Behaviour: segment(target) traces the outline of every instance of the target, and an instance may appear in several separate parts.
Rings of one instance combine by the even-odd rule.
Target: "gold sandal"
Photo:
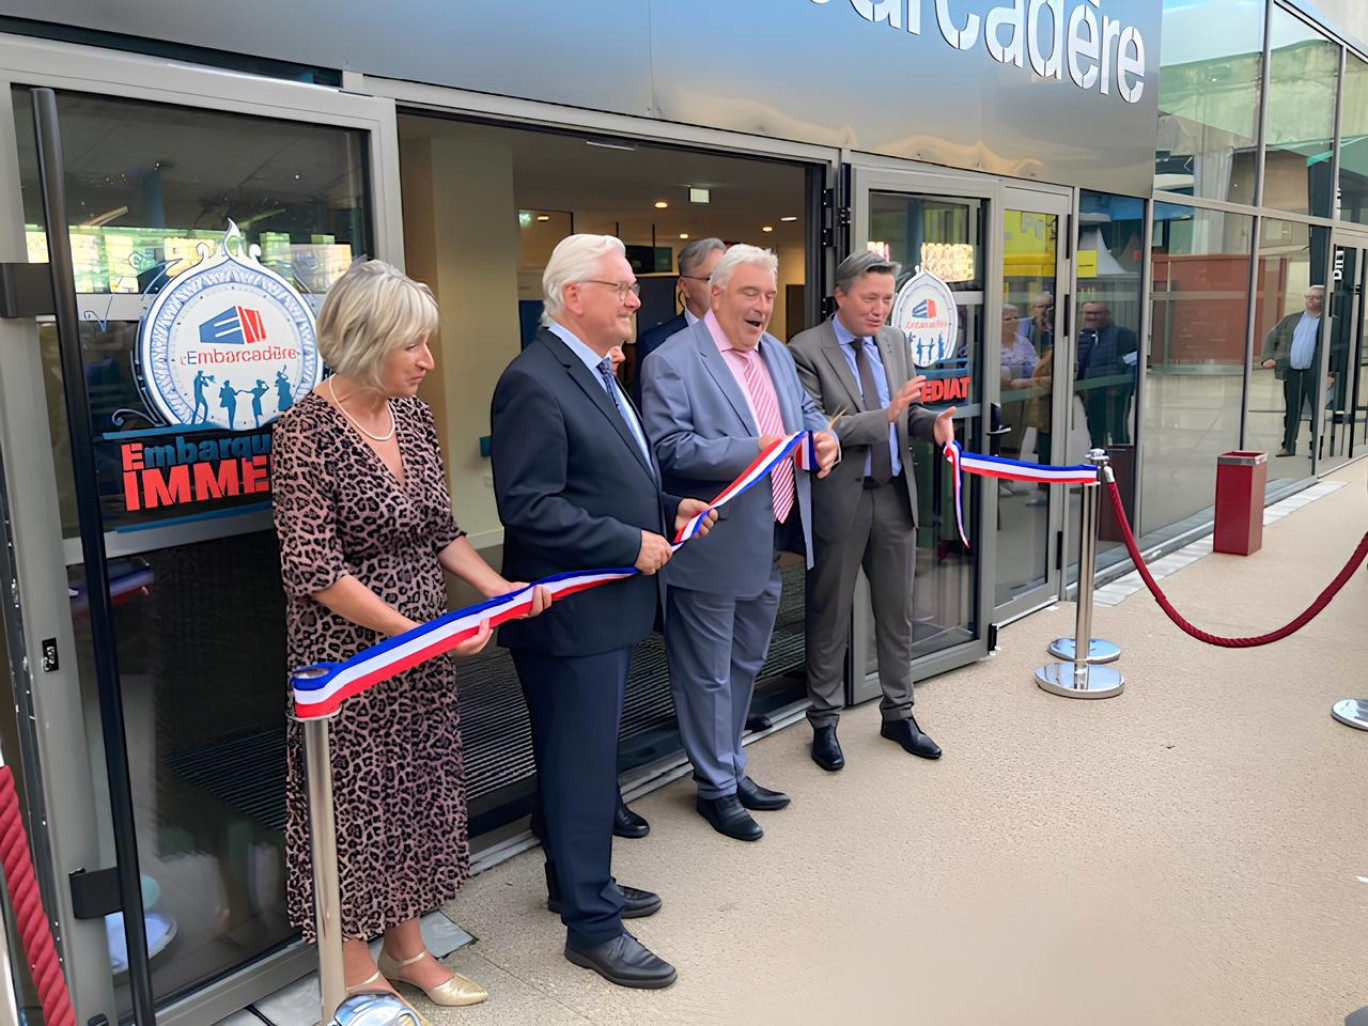
[[[456,1007],[473,1005],[485,1001],[489,994],[480,985],[458,973],[453,973],[452,978],[435,987],[427,988],[408,979],[402,973],[403,968],[419,962],[430,953],[424,951],[413,957],[402,961],[396,960],[382,948],[377,963],[380,972],[394,985],[401,983],[423,991],[431,1002],[439,1006]]]

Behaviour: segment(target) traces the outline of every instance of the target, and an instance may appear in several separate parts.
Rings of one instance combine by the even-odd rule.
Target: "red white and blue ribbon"
[[[333,715],[345,700],[451,649],[477,634],[486,620],[491,628],[526,615],[532,604],[534,587],[545,587],[555,600],[639,574],[635,568],[610,568],[562,573],[548,577],[515,591],[446,614],[395,637],[368,648],[342,663],[319,663],[291,674],[295,714],[299,720]],[[768,476],[774,467],[797,451],[800,468],[809,459],[811,468],[816,468],[816,455],[810,432],[804,431],[789,435],[771,445],[701,513],[690,520],[676,536],[674,550],[698,535],[700,524],[707,512],[725,505]]]
[[[1098,483],[1097,467],[1093,465],[1051,466],[999,457],[964,452],[958,441],[951,441],[943,450],[945,458],[951,465],[957,526],[963,544],[968,548],[969,542],[963,523],[963,506],[962,501],[963,473],[999,479],[1052,484],[1071,484],[1092,485]]]

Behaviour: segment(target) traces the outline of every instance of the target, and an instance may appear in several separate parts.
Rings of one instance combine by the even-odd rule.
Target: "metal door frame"
[[[1063,188],[1045,190],[1012,185],[1005,188],[1004,209],[1057,216],[1055,299],[1054,310],[1055,350],[1052,379],[1051,406],[1052,425],[1066,425],[1070,411],[1073,380],[1070,340],[1071,314],[1075,294],[1072,238],[1074,199],[1071,189]],[[1066,487],[1052,486],[1048,511],[1046,567],[1046,580],[1040,585],[994,608],[994,622],[1000,626],[1057,602],[1064,589],[1063,554],[1067,492]],[[1000,399],[1000,374],[995,374],[987,384],[993,391],[993,402]],[[1065,449],[1061,447],[1053,453],[1053,463],[1060,464]],[[1000,317],[997,324],[1000,336]]]
[[[66,578],[70,555],[57,516],[57,473],[48,436],[48,414],[35,320],[0,320],[0,455],[14,539],[15,575],[2,610],[15,664],[25,657],[26,674],[13,678],[23,740],[30,821],[35,824],[34,849],[79,1021],[118,1020],[103,920],[76,920],[67,881],[71,872],[104,868],[97,823],[108,803],[94,784],[104,777],[98,752],[91,752],[84,720]],[[352,95],[337,89],[180,64],[82,46],[0,35],[0,85],[6,102],[0,104],[0,262],[27,262],[16,134],[33,128],[16,124],[9,89],[17,85],[364,130],[369,138],[370,198],[375,256],[403,266],[396,111],[391,100]],[[158,1010],[158,1021],[165,1024],[214,1022],[297,977],[313,965],[312,952],[296,943]],[[55,637],[60,669],[43,673],[33,654]]]
[[[914,170],[858,154],[851,163],[850,228],[850,252],[863,251],[869,239],[870,192],[892,192],[953,201],[985,201],[983,314],[985,321],[981,402],[959,406],[957,425],[975,417],[980,426],[976,438],[959,437],[966,449],[982,451],[987,439],[985,412],[996,393],[995,385],[1001,355],[994,342],[999,336],[1003,276],[1001,227],[1005,185],[1000,179],[973,174]],[[975,573],[977,638],[913,660],[914,678],[922,679],[967,665],[988,654],[993,626],[993,591],[992,570],[996,557],[995,532],[979,531]],[[876,666],[871,666],[864,646],[854,640],[867,638],[873,621],[867,586],[861,574],[852,615],[852,629],[848,660],[848,691],[852,704],[880,695]],[[976,509],[980,524],[995,523],[997,500],[995,490],[983,488]]]
[[[1347,364],[1347,373],[1351,376],[1350,389],[1345,408],[1348,416],[1349,439],[1343,461],[1326,466],[1329,459],[1320,457],[1319,437],[1313,442],[1317,463],[1315,473],[1317,478],[1344,468],[1368,452],[1368,444],[1355,445],[1354,429],[1358,421],[1358,412],[1368,405],[1368,396],[1359,394],[1360,371],[1368,343],[1368,326],[1365,321],[1368,286],[1368,234],[1337,228],[1331,231],[1329,262],[1330,272],[1326,287],[1326,302],[1323,314],[1324,321],[1320,373],[1322,382],[1328,376],[1330,365],[1330,340],[1333,336],[1334,304],[1330,299],[1334,295],[1336,251],[1340,249],[1354,249],[1357,254],[1352,290],[1351,319],[1351,350]],[[1320,409],[1317,426],[1323,432],[1326,428],[1325,418],[1331,417],[1331,410],[1327,407]],[[1323,400],[1323,388],[1318,395]]]

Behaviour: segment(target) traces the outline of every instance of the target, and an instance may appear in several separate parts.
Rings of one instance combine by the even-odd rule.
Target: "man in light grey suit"
[[[813,485],[813,563],[807,575],[807,685],[812,704],[807,716],[814,730],[812,757],[822,768],[836,772],[845,762],[835,733],[843,696],[843,673],[857,572],[862,565],[870,582],[882,700],[882,734],[916,756],[935,759],[942,750],[921,731],[912,713],[912,594],[916,547],[917,495],[908,432],[943,445],[954,438],[953,406],[937,415],[919,405],[924,377],[910,375],[909,349],[903,332],[885,326],[894,297],[899,265],[871,252],[853,254],[838,266],[834,294],[838,312],[827,322],[794,336],[789,347],[804,386],[827,416],[840,416],[833,425],[845,458],[829,477]]]
[[[811,476],[788,458],[752,488],[720,510],[718,522],[707,538],[690,542],[673,557],[663,578],[666,586],[665,639],[673,693],[684,743],[695,770],[698,811],[721,833],[740,840],[757,841],[763,832],[747,810],[776,810],[790,803],[786,795],[760,787],[748,777],[741,741],[755,679],[765,659],[778,608],[781,585],[776,553],[780,549],[811,554]],[[711,276],[711,308],[702,321],[676,334],[646,358],[643,367],[643,418],[668,490],[687,487],[710,499],[751,465],[770,444],[786,434],[806,428],[816,432],[820,473],[825,475],[836,459],[839,445],[801,383],[784,344],[766,332],[776,296],[777,260],[772,252],[739,244],[722,256]]]

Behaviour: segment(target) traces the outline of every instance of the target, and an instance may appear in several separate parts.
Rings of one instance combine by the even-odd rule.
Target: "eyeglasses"
[[[696,276],[679,274],[678,278],[702,282],[708,282],[711,280],[710,276]]]
[[[639,281],[630,283],[588,279],[580,283],[588,283],[601,284],[616,290],[620,301],[625,301],[629,292],[636,296],[640,296],[641,288]]]

